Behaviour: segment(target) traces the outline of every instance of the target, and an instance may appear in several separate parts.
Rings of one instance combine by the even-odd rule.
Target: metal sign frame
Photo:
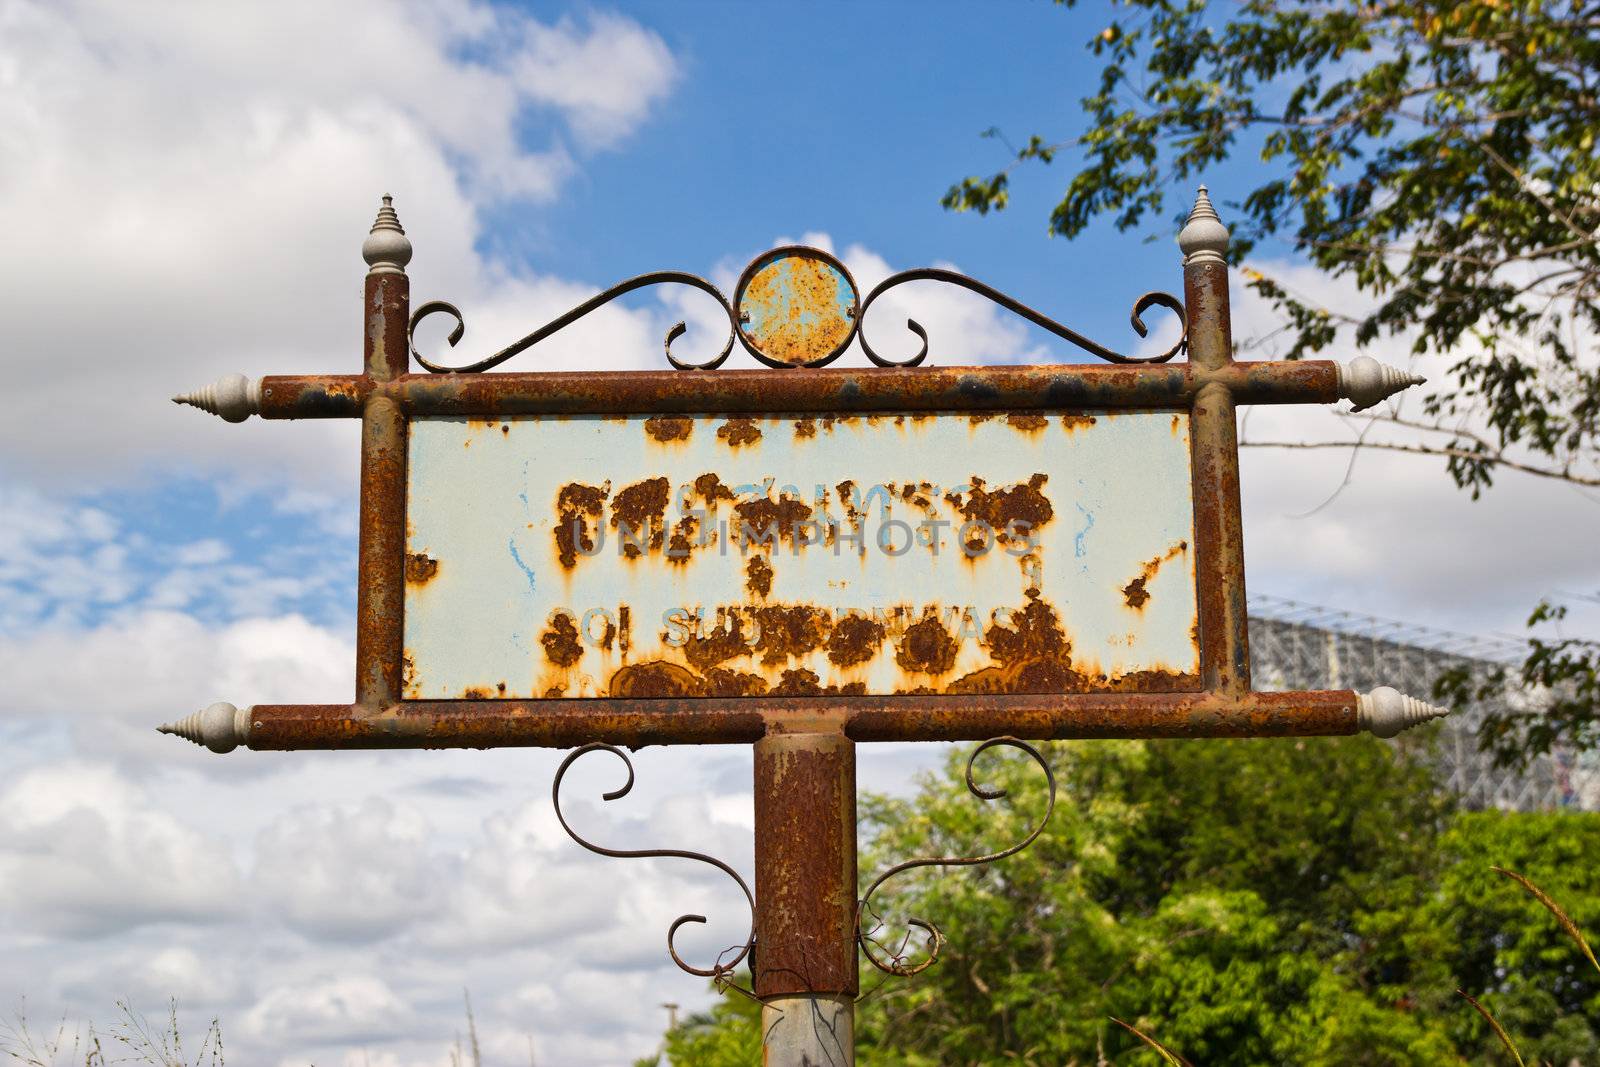
[[[782,1023],[767,1034],[782,1063],[816,1053],[820,1032],[846,1053],[858,942],[875,965],[901,975],[921,969],[890,953],[886,962],[862,930],[855,871],[854,742],[983,740],[1023,748],[1049,770],[1024,739],[1270,737],[1352,734],[1365,727],[1384,737],[1445,711],[1392,691],[1257,692],[1251,688],[1235,410],[1239,404],[1329,404],[1346,397],[1365,407],[1419,380],[1373,361],[1234,362],[1229,317],[1227,235],[1203,187],[1182,234],[1184,299],[1149,293],[1134,304],[1132,327],[1143,336],[1142,313],[1157,305],[1177,314],[1186,329],[1171,350],[1145,359],[1120,355],[965,275],[932,267],[895,274],[848,310],[848,334],[814,351],[762,347],[740,305],[756,269],[779,253],[804,256],[816,250],[779,248],[757,259],[741,279],[734,304],[703,278],[663,271],[624,281],[492,356],[455,368],[426,358],[412,346],[417,322],[439,313],[455,318],[451,346],[464,334],[461,313],[443,301],[409,307],[409,243],[387,196],[365,244],[364,357],[361,374],[231,377],[177,399],[229,419],[357,418],[362,424],[355,699],[339,705],[218,704],[165,728],[218,751],[356,748],[583,746],[563,763],[555,785],[558,816],[561,774],[584,751],[662,744],[754,744],[757,841],[755,892],[721,861],[682,851],[624,852],[593,844],[566,827],[583,846],[608,855],[672,855],[709,861],[736,879],[752,899],[752,934],[735,958],[698,969],[673,956],[687,971],[723,979],[751,951],[755,990]],[[408,427],[414,417],[453,416],[488,419],[522,415],[830,415],[1161,411],[1189,417],[1199,683],[1186,691],[1071,693],[405,700],[404,693]],[[687,284],[714,296],[728,316],[729,336],[720,354],[702,366],[683,362],[671,350],[683,323],[668,332],[664,372],[486,372],[608,302],[645,285]],[[867,341],[863,322],[874,301],[895,285],[936,280],[977,293],[1101,359],[1101,364],[926,367],[927,333],[913,320],[922,350],[900,364],[882,357]],[[737,340],[768,370],[720,370]],[[826,367],[857,338],[873,368]],[[1043,827],[1042,820],[1022,843],[991,856],[912,861],[883,876],[923,863],[986,862],[1024,847]],[[828,1027],[799,1026],[819,1010],[832,1021]],[[411,373],[412,354],[427,373]]]

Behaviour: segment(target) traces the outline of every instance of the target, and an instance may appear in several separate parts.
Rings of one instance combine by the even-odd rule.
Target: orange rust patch
[[[828,659],[837,667],[845,668],[871,660],[876,656],[885,636],[885,629],[882,624],[869,618],[852,614],[836,621],[832,629],[827,645]]]
[[[565,688],[559,685],[548,687],[543,694],[546,699],[553,699],[565,697]]]
[[[621,667],[610,679],[609,695],[615,698],[647,698],[676,697],[700,695],[703,683],[694,673],[679,665],[662,661],[650,661]]]
[[[808,605],[774,605],[756,609],[755,617],[760,629],[760,635],[756,648],[762,655],[762,662],[770,667],[788,659],[801,657],[824,645],[829,639],[831,620],[828,611]]]
[[[681,566],[686,565],[695,546],[689,535],[697,524],[696,519],[686,518],[677,523],[668,542],[667,561],[670,565]]]
[[[1047,425],[1047,420],[1044,416],[1036,414],[1013,414],[1006,417],[1007,424],[1013,428],[1026,433],[1033,433],[1044,430]]]
[[[1069,433],[1073,433],[1080,429],[1085,429],[1096,424],[1096,417],[1087,415],[1065,414],[1062,418],[1062,428]]]
[[[655,416],[645,420],[644,427],[647,435],[662,444],[687,441],[691,435],[693,427],[693,419],[663,416]]]
[[[486,689],[477,687],[469,687],[464,689],[460,698],[464,700],[485,700],[489,698],[489,694]]]
[[[704,695],[716,697],[739,697],[764,695],[768,690],[768,682],[759,675],[720,668],[712,668],[704,672],[703,689]]]
[[[727,443],[733,449],[758,442],[763,434],[752,418],[730,418],[716,431],[716,436]]]
[[[1065,657],[1070,651],[1070,644],[1053,608],[1037,595],[1031,595],[1023,610],[1009,612],[1009,626],[1003,626],[996,622],[985,632],[985,641],[991,657],[1001,665],[1013,665],[1027,660],[1048,657]]]
[[[970,425],[977,426],[993,420],[997,416],[992,413],[976,413],[969,415]]]
[[[1148,582],[1154,578],[1164,563],[1187,551],[1188,547],[1187,541],[1179,541],[1165,553],[1146,562],[1141,569],[1141,573],[1130,581],[1122,590],[1126,606],[1140,612],[1151,597],[1146,587]]]
[[[705,473],[696,478],[693,484],[696,493],[708,507],[715,505],[718,500],[725,500],[732,501],[736,499],[736,495],[723,484],[716,473]]]
[[[768,498],[760,498],[735,505],[734,510],[743,524],[749,527],[753,535],[760,536],[776,523],[780,540],[793,542],[795,525],[810,519],[814,510],[801,501],[786,496],[774,501]]]
[[[557,614],[550,627],[540,638],[547,660],[559,667],[569,667],[578,661],[583,654],[577,630],[570,616],[565,614]]]
[[[563,486],[558,492],[557,507],[558,520],[554,533],[560,564],[569,570],[575,566],[577,551],[591,552],[596,548],[589,526],[591,518],[598,523],[609,488],[609,482],[599,487],[574,482]]]
[[[438,562],[424,553],[408,553],[405,558],[404,570],[406,582],[413,584],[422,584],[434,577],[438,570]]]
[[[1041,490],[1049,476],[1036,472],[1026,483],[995,491],[987,490],[983,479],[973,475],[969,480],[971,488],[964,501],[961,494],[946,494],[945,498],[969,521],[986,523],[1003,544],[1018,539],[1007,533],[1011,522],[1023,523],[1031,533],[1051,521],[1054,513],[1052,504]],[[1027,535],[1019,539],[1026,543]]]
[[[663,476],[644,480],[628,486],[617,492],[612,502],[610,524],[614,529],[625,523],[636,535],[646,529],[650,529],[649,548],[660,548],[664,540],[661,521],[664,516],[670,491],[670,481]],[[631,559],[643,554],[637,545],[624,541],[621,547],[625,557]]]
[[[822,695],[823,691],[818,675],[809,669],[792,669],[783,671],[779,684],[771,689],[770,694],[777,696],[803,696]]]
[[[764,598],[770,594],[773,577],[773,571],[770,565],[763,556],[757,555],[751,557],[746,567],[747,577],[746,587],[753,597]]]
[[[1178,436],[1180,424],[1180,416],[1174,414],[1171,419],[1171,432],[1174,437]]]
[[[907,628],[896,650],[895,657],[898,666],[909,671],[932,674],[941,674],[949,671],[954,664],[959,645],[934,614],[928,614],[921,620]]]
[[[695,627],[684,647],[685,655],[690,665],[701,671],[719,665],[727,660],[751,655],[753,650],[749,647],[744,621],[735,614],[731,619],[723,618],[716,620],[717,624],[706,637],[702,638],[699,633],[699,627]]]
[[[816,434],[816,420],[810,416],[794,420],[794,434],[796,438],[814,438]]]

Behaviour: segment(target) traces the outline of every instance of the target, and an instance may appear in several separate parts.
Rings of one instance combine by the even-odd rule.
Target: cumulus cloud
[[[238,870],[224,846],[152,804],[145,792],[109,766],[69,761],[32,769],[15,777],[0,796],[0,882],[7,905],[3,923],[28,936],[49,935],[72,938],[106,937],[152,922],[214,923],[227,918],[240,894]]]
[[[381,192],[393,192],[420,252],[413,272],[419,286],[467,304],[511,303],[533,316],[567,299],[535,282],[513,283],[474,252],[482,208],[506,197],[546,201],[570,178],[583,154],[616,144],[636,128],[677,79],[676,61],[657,36],[629,19],[602,14],[547,25],[517,11],[459,0],[444,5],[366,0],[330,8],[306,1],[232,10],[225,19],[203,5],[50,4],[11,0],[0,15],[0,222],[12,261],[29,263],[0,294],[12,360],[7,383],[14,414],[0,428],[10,478],[103,485],[141,472],[153,461],[233,468],[235,478],[294,467],[315,483],[347,485],[355,467],[351,427],[317,423],[275,435],[243,433],[172,409],[166,398],[226,373],[337,372],[359,366],[360,244]],[[529,142],[530,115],[554,122],[543,144]]]

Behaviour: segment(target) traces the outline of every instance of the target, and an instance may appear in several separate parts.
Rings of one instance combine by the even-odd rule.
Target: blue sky
[[[666,963],[661,938],[671,917],[690,909],[729,917],[697,945],[717,949],[740,923],[740,896],[672,865],[598,860],[561,836],[545,794],[558,752],[210,754],[152,730],[209,702],[344,702],[350,698],[357,440],[353,423],[223,423],[167,399],[227,373],[353,372],[359,365],[361,246],[381,193],[390,192],[414,243],[413,298],[454,300],[468,318],[461,359],[494,350],[625,276],[668,267],[706,274],[727,290],[748,259],[783,238],[832,245],[865,287],[894,270],[945,262],[1113,346],[1133,348],[1127,308],[1147,288],[1181,292],[1175,220],[1193,190],[1175,190],[1172,224],[1125,236],[1104,225],[1072,243],[1044,235],[1067,165],[1020,172],[1009,211],[985,218],[943,212],[937,199],[951,181],[1002,165],[1005,149],[979,132],[1075,137],[1097,68],[1082,45],[1108,15],[1098,4],[997,3],[493,5],[476,0],[363,0],[133,9],[114,0],[0,0],[0,229],[9,245],[0,300],[7,392],[0,444],[0,1014],[26,997],[32,1018],[114,1021],[118,996],[160,1015],[170,995],[193,1030],[217,1015],[240,1063],[442,1066],[469,987],[491,1062],[522,1063],[532,1034],[542,1063],[612,1065],[652,1048],[664,1000],[702,1006],[711,994]],[[1343,491],[1345,452],[1245,450],[1246,539],[1251,589],[1470,632],[1514,629],[1538,595],[1597,586],[1593,497],[1510,476],[1478,505],[1453,490],[1438,465],[1390,454],[1364,454]],[[619,807],[595,800],[612,768],[577,775],[572,809],[593,836],[623,845],[692,844],[750,867],[749,755],[739,749],[642,753],[639,789]],[[680,316],[704,322],[705,306],[664,288],[609,308],[511,364],[518,368],[658,368],[662,332]],[[895,306],[928,325],[937,363],[1073,358],[1072,353],[977,298],[925,284]],[[1327,411],[1260,409],[1243,417],[1247,439],[1345,440],[1352,426]],[[902,788],[942,750],[870,746],[860,757],[863,788]],[[1254,263],[1324,302],[1352,307],[1358,297],[1268,246]],[[1270,355],[1273,319],[1245,293],[1235,293],[1235,334]],[[1243,168],[1205,176],[1221,205],[1244,188]],[[1406,366],[1404,340],[1373,353]]]

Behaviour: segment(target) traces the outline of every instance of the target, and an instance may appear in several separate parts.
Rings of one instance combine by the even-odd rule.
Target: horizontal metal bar
[[[1037,366],[870,369],[848,368],[699,372],[669,371],[406,375],[386,384],[360,376],[269,376],[260,383],[260,416],[275,419],[359,417],[364,397],[377,390],[396,399],[405,414],[485,417],[525,414],[745,413],[1084,409],[1187,409],[1202,386],[1213,382],[1225,386],[1240,404],[1331,403],[1338,399],[1338,367],[1330,361],[1231,363],[1211,370],[1194,365],[1043,365]]]
[[[1228,737],[1343,735],[1357,732],[1357,694],[1347,691],[1249,693],[1235,698],[1206,693],[1027,695],[913,695],[792,698],[562,699],[527,701],[406,701],[377,710],[355,705],[258,705],[251,709],[247,746],[257,750],[404,748],[568,747],[602,738],[620,745],[753,743],[769,733],[840,730],[856,742],[978,740],[1005,734],[1027,739]]]

